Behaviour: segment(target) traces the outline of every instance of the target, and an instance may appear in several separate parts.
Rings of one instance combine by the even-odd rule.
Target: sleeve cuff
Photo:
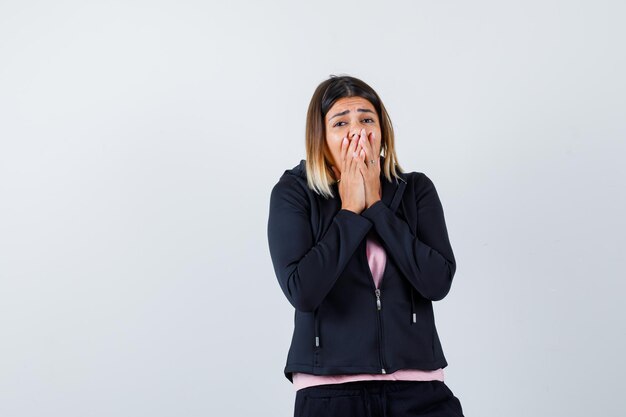
[[[360,214],[358,214],[350,210],[345,209],[341,209],[337,212],[336,216],[356,225],[356,226],[361,227],[365,229],[369,229],[372,225],[372,223],[369,219],[365,218]]]
[[[387,207],[383,201],[379,200],[360,213],[361,216],[373,221],[375,217],[377,217],[379,213]]]

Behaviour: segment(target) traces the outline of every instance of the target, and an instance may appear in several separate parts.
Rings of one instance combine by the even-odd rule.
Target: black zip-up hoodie
[[[433,182],[422,172],[399,173],[400,180],[388,181],[381,171],[382,199],[358,214],[342,208],[337,185],[333,185],[334,198],[327,199],[308,189],[304,159],[298,165],[285,171],[271,191],[267,233],[271,258],[281,289],[295,309],[294,330],[284,372],[287,379],[293,383],[293,371],[321,375],[369,373],[383,374],[402,369],[431,370],[446,367],[447,363],[436,329],[432,301],[442,300],[449,292],[456,268],[456,264],[448,235],[442,206]],[[368,233],[376,233],[387,255],[385,269],[377,291],[366,256],[366,237]],[[384,156],[380,156],[380,167],[384,165]]]

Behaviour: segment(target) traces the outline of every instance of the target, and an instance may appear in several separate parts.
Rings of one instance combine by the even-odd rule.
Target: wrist
[[[366,207],[367,208],[371,207],[374,204],[379,201],[381,201],[381,198],[379,197],[376,198],[371,200],[367,202]]]

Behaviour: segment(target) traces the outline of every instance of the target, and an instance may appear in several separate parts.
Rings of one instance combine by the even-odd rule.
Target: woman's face
[[[361,129],[365,129],[366,135],[373,149],[373,153],[371,156],[375,159],[379,157],[381,144],[381,131],[379,119],[373,105],[367,100],[361,97],[345,97],[336,101],[327,113],[325,118],[326,138],[326,143],[329,149],[333,159],[333,165],[339,170],[341,170],[341,143],[344,137],[351,141],[354,138],[358,138],[355,134],[360,133]],[[357,152],[360,152],[361,146],[357,144]]]

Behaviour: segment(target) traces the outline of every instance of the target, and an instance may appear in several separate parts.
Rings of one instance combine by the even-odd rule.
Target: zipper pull
[[[386,371],[383,367],[381,371],[382,374],[386,374]]]
[[[377,299],[377,309],[380,310],[381,310],[380,290],[380,289],[377,288],[375,291],[375,292]]]

